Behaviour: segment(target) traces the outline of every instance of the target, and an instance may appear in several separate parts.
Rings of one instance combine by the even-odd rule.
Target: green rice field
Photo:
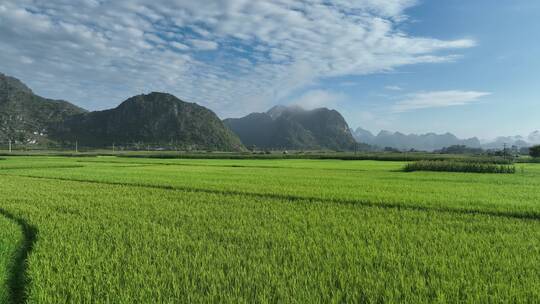
[[[536,303],[540,301],[540,164],[518,164],[515,174],[452,173],[444,172],[403,172],[404,162],[325,160],[267,160],[171,159],[104,157],[32,157],[0,158],[0,303]]]

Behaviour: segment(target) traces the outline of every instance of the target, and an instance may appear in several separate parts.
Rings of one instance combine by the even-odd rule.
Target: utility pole
[[[10,138],[9,140],[9,153],[13,152],[12,151],[12,143]]]
[[[115,153],[115,144],[113,141],[112,148],[113,153]]]
[[[78,142],[76,139],[75,146],[75,152],[78,153]]]
[[[505,142],[503,145],[503,156],[506,161],[507,158],[507,145]]]

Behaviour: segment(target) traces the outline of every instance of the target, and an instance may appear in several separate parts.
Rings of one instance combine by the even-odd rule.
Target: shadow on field
[[[37,236],[37,229],[33,226],[28,224],[24,219],[20,218],[5,210],[0,208],[0,215],[2,215],[18,224],[21,228],[23,233],[23,239],[21,244],[16,253],[11,269],[11,273],[8,279],[8,285],[10,296],[10,303],[14,304],[25,303],[27,298],[26,290],[31,280],[26,276],[27,268],[27,259],[32,250],[35,241]]]

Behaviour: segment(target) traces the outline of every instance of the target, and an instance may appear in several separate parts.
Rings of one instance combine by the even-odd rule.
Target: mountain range
[[[140,95],[129,98],[113,109],[90,112],[65,101],[47,99],[34,94],[31,89],[15,78],[0,74],[0,139],[27,144],[59,144],[63,146],[108,147],[114,145],[149,145],[161,147],[165,146],[185,149],[204,150],[239,151],[246,149],[243,144],[268,149],[308,149],[351,150],[358,147],[344,119],[338,111],[322,108],[308,111],[297,107],[276,106],[265,113],[254,113],[239,119],[228,119],[221,121],[214,112],[197,104],[185,102],[170,94],[154,92],[146,95]]]
[[[165,146],[183,149],[233,151],[245,151],[245,146],[264,149],[319,150],[370,150],[374,147],[407,150],[433,151],[452,146],[460,145],[472,148],[501,149],[503,145],[525,147],[540,143],[540,131],[535,131],[526,137],[520,136],[498,137],[493,141],[481,143],[478,138],[460,139],[451,133],[441,134],[429,133],[420,135],[383,131],[375,135],[361,127],[352,132],[340,112],[324,108],[306,110],[296,106],[276,106],[264,113],[253,113],[241,118],[232,118],[221,121],[214,112],[197,104],[185,102],[170,94],[155,92],[131,97],[113,109],[90,112],[66,101],[48,99],[37,95],[27,86],[17,79],[0,73],[0,141],[10,140],[17,143],[30,144],[55,144],[72,145],[77,142],[80,146],[95,147],[106,147],[117,144]]]
[[[424,151],[432,151],[455,145],[463,145],[473,148],[477,148],[481,147],[481,143],[478,138],[460,139],[451,133],[441,134],[429,133],[420,135],[414,134],[405,134],[397,132],[382,131],[375,136],[371,132],[361,128],[357,128],[354,132],[355,139],[360,142],[365,143],[383,148],[389,147],[401,150],[410,150],[412,149]]]
[[[256,147],[262,149],[273,149],[316,150],[322,149],[337,150],[352,150],[356,148],[356,143],[345,120],[339,112],[325,108],[320,108],[312,110],[305,110],[297,106],[276,106],[264,113],[253,113],[241,118],[227,119],[223,121],[232,131],[236,133],[247,147]]]
[[[508,147],[515,146],[519,148],[528,147],[535,145],[540,144],[540,131],[534,131],[526,137],[520,135],[512,136],[503,136],[495,138],[494,140],[485,142],[482,147],[486,149],[499,149],[505,145]]]
[[[540,144],[540,132],[536,131],[532,133],[526,138],[522,136],[518,136],[498,137],[491,141],[486,141],[482,143],[479,139],[475,137],[467,139],[460,139],[452,133],[438,134],[433,133],[421,134],[406,134],[399,132],[382,131],[375,135],[369,131],[362,128],[357,128],[353,133],[357,141],[382,148],[388,147],[401,150],[410,150],[431,151],[440,150],[446,147],[462,145],[471,148],[494,149],[502,149],[505,145],[508,147],[515,146],[519,148],[529,147],[535,144]]]

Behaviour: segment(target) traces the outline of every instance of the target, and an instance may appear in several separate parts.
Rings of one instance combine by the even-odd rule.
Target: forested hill
[[[297,150],[308,149],[353,150],[356,144],[354,139],[345,120],[339,112],[325,108],[306,110],[296,107],[277,106],[264,113],[252,113],[242,118],[226,119],[225,124],[239,136],[245,146],[250,147],[254,146],[264,149],[293,149]]]
[[[114,109],[85,113],[73,116],[58,124],[52,136],[56,141],[69,142],[77,141],[86,146],[102,147],[111,145],[115,143],[151,143],[155,145],[170,145],[185,149],[235,151],[243,150],[244,148],[237,136],[227,129],[214,112],[197,104],[185,102],[170,94],[154,92],[146,95],[140,95],[129,98]]]

